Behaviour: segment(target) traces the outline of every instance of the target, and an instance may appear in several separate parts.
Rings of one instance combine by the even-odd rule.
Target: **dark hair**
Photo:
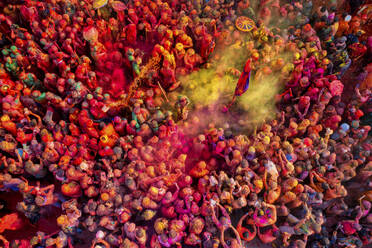
[[[356,246],[358,247],[362,247],[363,245],[362,241],[359,239],[358,238],[355,242]]]
[[[330,188],[328,184],[329,183],[323,182],[325,183],[321,183],[323,184],[321,185],[324,190],[328,190]]]

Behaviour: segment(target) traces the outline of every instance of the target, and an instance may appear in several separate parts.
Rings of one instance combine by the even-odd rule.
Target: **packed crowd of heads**
[[[57,218],[58,232],[52,233],[37,232],[34,236],[10,240],[0,237],[5,247],[169,247],[244,247],[253,240],[284,247],[361,247],[372,243],[372,201],[371,124],[372,37],[365,28],[370,27],[372,15],[371,6],[351,13],[338,12],[335,4],[320,6],[309,0],[281,1],[275,0],[153,1],[71,1],[57,0],[27,1],[0,1],[0,36],[1,154],[0,191],[17,192],[23,196],[13,210],[36,226],[49,206],[57,206],[62,212]],[[222,128],[193,115],[194,106],[187,96],[175,93],[182,86],[179,77],[207,67],[221,57],[216,51],[233,46],[240,47],[252,61],[252,76],[255,81],[272,74],[277,74],[282,91],[276,96],[277,117],[256,127],[253,133],[236,133],[226,124]],[[235,28],[235,19],[243,15],[255,20],[256,28],[244,34]],[[0,220],[0,233],[20,227],[17,215],[7,215]],[[238,68],[230,68],[224,72],[240,76]],[[91,241],[80,237],[91,237]]]

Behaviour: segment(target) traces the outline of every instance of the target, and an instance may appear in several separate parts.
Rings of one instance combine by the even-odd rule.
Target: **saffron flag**
[[[248,59],[245,65],[243,72],[242,72],[236,87],[235,92],[235,96],[240,96],[245,92],[246,92],[249,87],[250,78],[251,72],[251,59]]]

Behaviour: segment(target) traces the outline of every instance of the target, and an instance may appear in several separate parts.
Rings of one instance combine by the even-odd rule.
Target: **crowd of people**
[[[252,240],[280,247],[364,247],[372,244],[372,195],[371,128],[372,38],[371,33],[372,7],[360,1],[350,1],[351,13],[337,7],[337,1],[331,1],[325,6],[311,0],[265,0],[155,1],[147,0],[123,1],[85,0],[7,1],[0,1],[0,95],[1,102],[0,135],[0,191],[22,195],[21,199],[13,209],[6,202],[0,208],[0,237],[4,247],[120,247],[124,248],[197,247],[247,248]],[[183,86],[180,78],[218,62],[224,49],[236,46],[252,63],[252,77],[257,82],[271,75],[278,77],[281,90],[276,97],[276,118],[263,122],[251,133],[238,133],[230,128],[229,121],[222,127],[192,115],[196,108],[186,95],[177,93]],[[37,226],[52,205],[62,211],[56,220],[58,232],[39,232],[8,241],[7,234],[19,230],[25,221]],[[235,28],[236,19],[241,16],[249,17],[255,24],[252,31],[243,32]],[[223,68],[222,74],[230,73],[238,77],[242,68]],[[216,78],[221,77],[221,71],[216,70]]]

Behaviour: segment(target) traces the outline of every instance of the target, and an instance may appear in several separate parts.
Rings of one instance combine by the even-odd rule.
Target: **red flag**
[[[251,59],[248,59],[245,65],[243,72],[242,72],[236,87],[235,92],[235,96],[240,96],[245,92],[246,92],[249,87],[250,78],[251,72]]]
[[[232,100],[229,105],[223,107],[222,111],[225,112],[227,112],[231,106],[235,101],[237,96],[241,96],[242,94],[246,92],[249,87],[251,71],[251,58],[249,58],[246,63],[243,71],[241,74],[241,75],[236,86],[235,92]]]

